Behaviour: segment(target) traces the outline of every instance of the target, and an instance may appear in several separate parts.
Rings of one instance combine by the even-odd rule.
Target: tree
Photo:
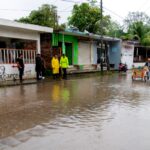
[[[32,12],[28,15],[30,16],[20,18],[20,19],[16,21],[20,22],[34,24],[44,26],[51,27],[55,29],[59,28],[58,27],[58,18],[59,18],[57,14],[57,10],[56,6],[47,4],[44,4],[37,10],[30,11]]]
[[[132,12],[132,13],[130,12],[126,18],[124,22],[126,27],[127,33],[123,36],[122,37],[123,39],[130,40],[135,40],[137,41],[142,45],[150,46],[150,29],[149,22],[150,24],[150,19],[145,13],[139,12]]]
[[[141,44],[145,46],[150,46],[150,27],[147,27],[147,32],[146,32],[141,40]]]
[[[125,19],[124,21],[124,25],[126,28],[127,30],[129,26],[130,27],[133,23],[137,22],[141,22],[145,25],[148,25],[150,22],[150,17],[146,14],[143,12],[129,12],[129,13]]]
[[[132,35],[133,35],[133,39],[136,40],[141,41],[142,38],[146,32],[147,28],[146,27],[143,23],[144,22],[138,21],[136,22],[135,22],[130,25],[129,25],[128,29],[128,33]]]
[[[71,26],[77,27],[81,32],[82,30],[82,32],[86,30],[91,33],[97,33],[99,34],[101,29],[100,28],[100,11],[99,7],[91,5],[87,3],[83,3],[80,5],[75,4],[72,12],[72,16],[68,18],[68,24]],[[110,16],[103,16],[103,26],[107,27],[109,23],[110,19]]]
[[[108,16],[103,16],[103,19],[101,20],[98,20],[95,25],[96,33],[99,34],[108,35],[108,34],[110,30],[109,28],[111,23],[111,19],[110,16],[106,15]],[[102,25],[101,26],[101,22],[102,20]],[[101,28],[102,26],[102,30]]]
[[[105,34],[112,37],[116,37],[119,38],[124,34],[123,27],[118,23],[114,21],[110,20],[110,22],[108,26],[105,31],[107,33]]]

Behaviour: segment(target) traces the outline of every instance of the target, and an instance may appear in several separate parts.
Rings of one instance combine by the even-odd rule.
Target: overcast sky
[[[62,23],[66,22],[68,17],[71,13],[72,8],[75,3],[79,4],[82,2],[89,1],[87,0],[0,0],[0,18],[3,18],[12,20],[17,19],[21,17],[29,15],[30,11],[36,9],[42,5],[43,4],[52,4],[57,6],[58,8],[58,13],[61,18],[60,19],[60,23]],[[123,19],[126,17],[129,12],[138,11],[142,11],[146,13],[146,14],[150,16],[150,0],[103,0],[104,13],[109,15],[115,20],[121,23],[122,23]],[[67,2],[67,1],[71,1],[72,2]]]

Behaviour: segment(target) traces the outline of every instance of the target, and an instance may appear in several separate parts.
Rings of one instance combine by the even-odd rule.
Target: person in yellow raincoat
[[[55,55],[52,59],[52,63],[51,61],[52,66],[53,78],[53,79],[57,79],[59,76],[59,69],[60,65],[59,64],[59,60],[57,55]]]
[[[63,74],[63,79],[67,79],[67,69],[69,65],[68,57],[64,54],[63,54],[60,59],[60,66],[62,70]]]

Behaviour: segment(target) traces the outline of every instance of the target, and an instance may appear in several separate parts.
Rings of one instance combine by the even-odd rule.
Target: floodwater
[[[0,150],[149,150],[150,148],[150,83],[145,83],[141,81],[136,81],[132,82],[130,73],[126,76],[124,75],[112,74],[112,75],[80,77],[73,77],[68,80],[57,81],[53,82],[45,82],[37,84],[3,88],[0,88]]]

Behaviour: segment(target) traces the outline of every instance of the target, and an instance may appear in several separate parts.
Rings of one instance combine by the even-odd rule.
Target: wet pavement
[[[2,87],[15,86],[21,85],[34,84],[39,82],[35,79],[26,79],[27,80],[23,80],[21,83],[19,80],[14,81],[12,80],[6,81],[8,80],[2,81],[1,79],[0,84],[0,89]],[[42,80],[42,82],[43,82],[43,81]]]
[[[149,150],[150,146],[150,129],[149,131],[150,123],[150,83],[145,83],[141,81],[136,81],[132,82],[131,78],[131,74],[125,75],[112,74],[103,76],[96,75],[73,77],[68,80],[55,81],[51,82],[42,82],[38,84],[23,85],[12,87],[8,87],[0,88],[0,150]]]

